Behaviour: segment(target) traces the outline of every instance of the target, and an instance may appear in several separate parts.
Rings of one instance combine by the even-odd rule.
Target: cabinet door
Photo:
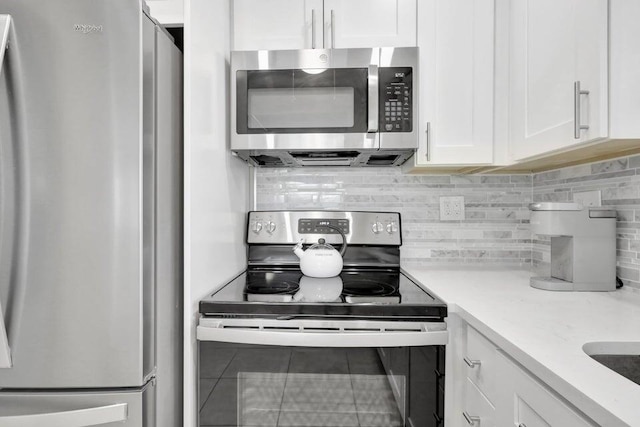
[[[497,424],[506,426],[547,427],[555,426],[570,427],[592,427],[596,425],[583,417],[554,393],[501,352],[497,352],[496,365],[499,369],[500,375],[499,399],[496,405]]]
[[[494,120],[494,78],[495,0],[421,0],[418,9],[418,45],[420,49],[420,117],[419,148],[415,158],[416,166],[459,164],[491,164],[493,160]]]
[[[233,50],[262,50],[299,49],[322,48],[323,0],[235,0],[232,2],[233,44]]]
[[[607,70],[608,17],[607,0],[512,0],[511,5],[511,115],[511,154],[515,160],[536,156],[582,143],[598,140],[608,135]],[[580,88],[589,93],[575,96],[574,83],[580,81]],[[575,126],[589,126],[576,133]]]
[[[465,384],[465,389],[463,403],[463,409],[462,413],[458,415],[459,425],[468,425],[486,427],[494,427],[498,425],[495,418],[495,408],[488,400],[471,380],[467,377]],[[462,420],[467,421],[462,423]]]
[[[416,0],[324,0],[324,44],[325,48],[391,47],[416,46]]]

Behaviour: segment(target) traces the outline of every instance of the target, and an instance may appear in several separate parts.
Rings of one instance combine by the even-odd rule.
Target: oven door
[[[232,150],[281,150],[285,151],[374,150],[378,148],[378,106],[379,102],[378,73],[379,49],[344,49],[334,50],[232,52]]]
[[[444,395],[444,351],[448,336],[444,323],[348,321],[235,319],[203,319],[198,327],[199,353],[200,426],[335,426],[434,427],[443,425]]]

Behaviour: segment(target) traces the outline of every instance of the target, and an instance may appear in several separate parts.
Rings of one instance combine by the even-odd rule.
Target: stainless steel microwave
[[[264,51],[235,51],[231,53],[231,151],[255,166],[272,167],[323,166],[393,166],[403,164],[417,150],[418,140],[417,133],[418,49],[414,47],[400,48],[364,48],[352,49]]]

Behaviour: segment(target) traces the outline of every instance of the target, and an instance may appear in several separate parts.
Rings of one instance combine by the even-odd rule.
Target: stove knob
[[[259,234],[263,227],[263,226],[262,222],[258,221],[257,221],[255,222],[254,222],[251,229],[255,234]]]
[[[378,234],[383,231],[383,224],[379,222],[376,222],[372,224],[372,231],[374,234]]]
[[[386,231],[390,234],[392,234],[398,232],[398,228],[396,223],[394,222],[388,222],[386,226]]]
[[[266,223],[266,231],[270,234],[272,234],[276,229],[276,225],[274,222],[270,221]]]

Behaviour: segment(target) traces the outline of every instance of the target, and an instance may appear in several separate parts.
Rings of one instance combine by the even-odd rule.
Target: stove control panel
[[[298,234],[339,234],[339,232],[336,228],[340,229],[345,235],[349,233],[349,219],[317,219],[312,218],[308,219],[298,219]]]
[[[307,243],[314,243],[323,238],[330,244],[342,244],[342,238],[336,228],[343,232],[349,244],[369,245],[401,245],[401,239],[400,214],[393,212],[357,212],[335,211],[253,211],[249,213],[248,223],[247,244],[295,244],[303,239]]]

